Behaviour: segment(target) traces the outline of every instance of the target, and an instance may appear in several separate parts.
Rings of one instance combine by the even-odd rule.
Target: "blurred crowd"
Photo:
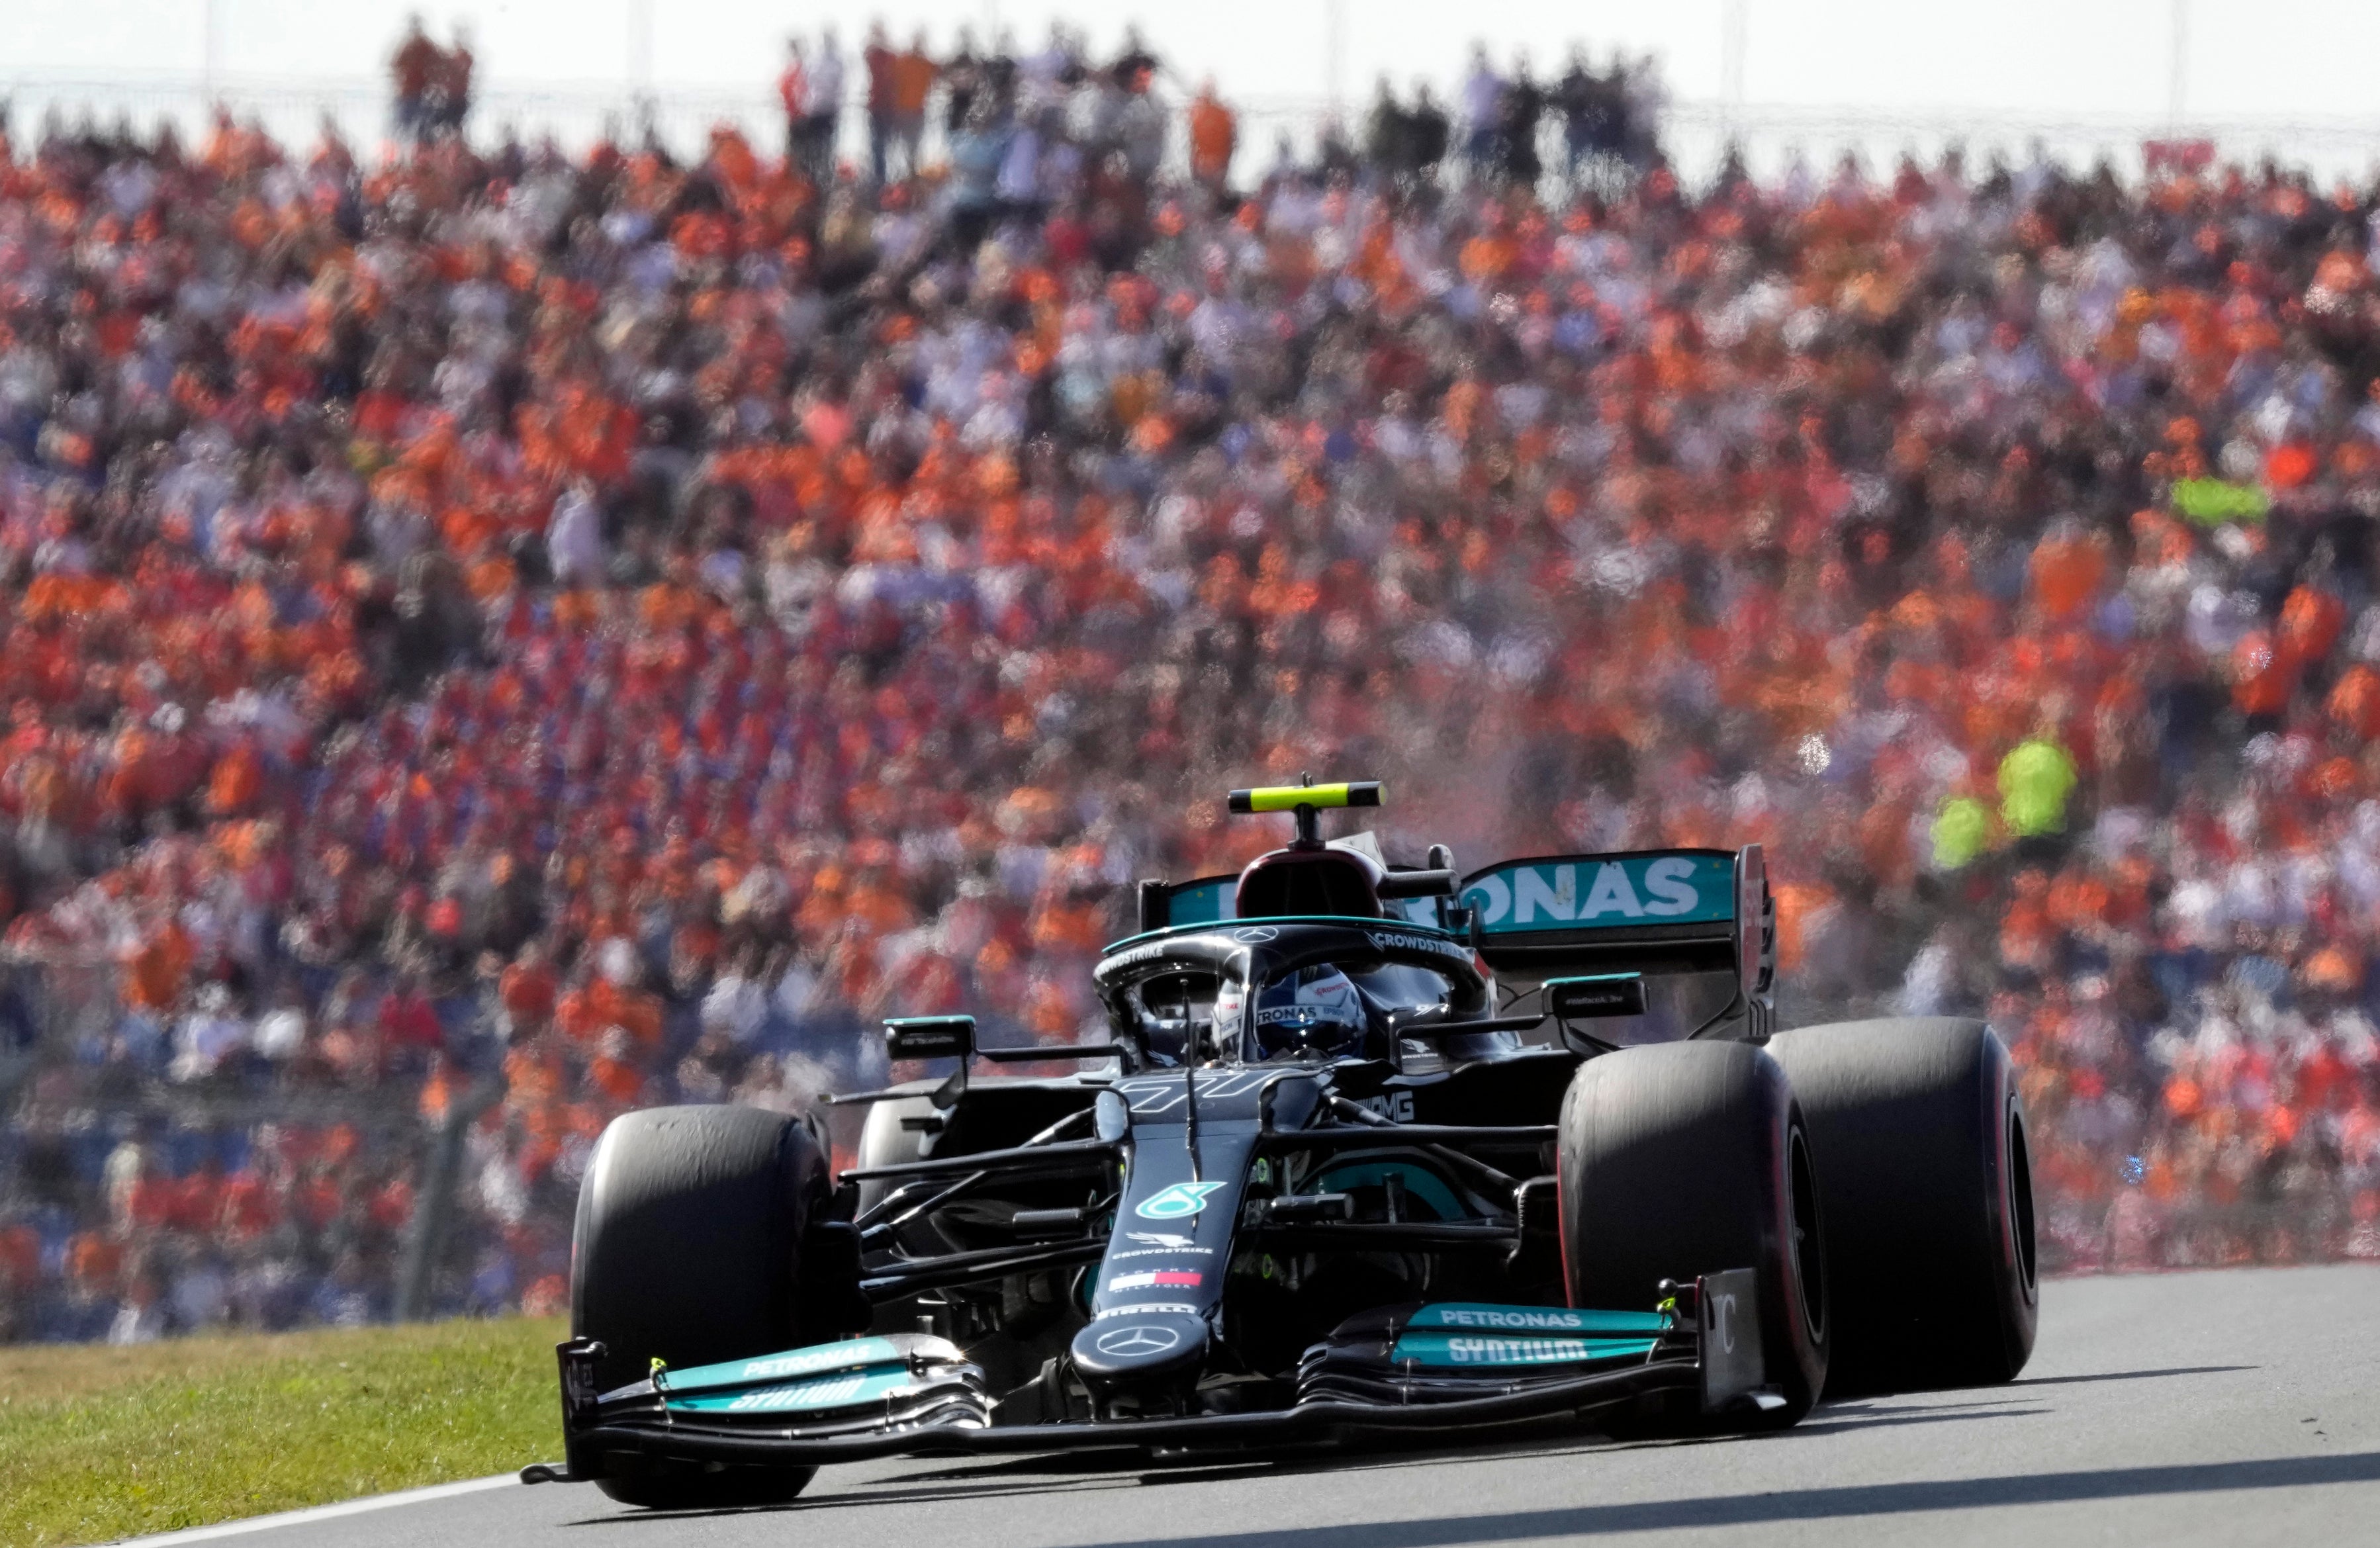
[[[874,1017],[969,1008],[994,1039],[1074,1039],[1094,1011],[1086,968],[1129,924],[1132,879],[1224,871],[1279,837],[1220,813],[1227,787],[1307,769],[1386,779],[1390,854],[1449,841],[1460,856],[1764,841],[1780,890],[1788,1024],[1845,1010],[1987,1014],[2022,1065],[2048,1263],[2070,1270],[2380,1254],[2380,312],[2371,192],[2227,167],[2139,183],[2037,162],[1678,181],[1636,114],[1590,115],[1574,167],[1513,160],[1522,73],[1461,101],[1462,176],[1376,131],[1352,159],[1321,146],[1238,187],[1212,94],[1163,109],[1132,69],[946,58],[892,54],[881,143],[759,148],[722,129],[691,160],[648,141],[561,151],[445,134],[366,163],[333,136],[299,151],[225,117],[200,145],[63,127],[0,152],[0,1336],[142,1338],[168,1329],[390,1315],[446,1132],[456,1216],[423,1253],[416,1311],[552,1309],[565,1297],[571,1200],[595,1134],[626,1107],[678,1099],[805,1107],[823,1085],[880,1079]],[[947,161],[916,151],[917,80],[964,103]],[[788,109],[836,54],[831,38],[795,58]],[[1625,69],[1593,79],[1598,102],[1653,102]]]

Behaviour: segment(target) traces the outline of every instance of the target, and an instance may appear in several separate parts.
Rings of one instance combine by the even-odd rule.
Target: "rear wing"
[[[1629,974],[1731,973],[1752,1011],[1756,1035],[1766,1032],[1766,998],[1774,977],[1774,912],[1761,845],[1734,850],[1692,849],[1538,857],[1503,862],[1471,874],[1458,898],[1469,913],[1472,938],[1505,991],[1531,992],[1548,980]]]

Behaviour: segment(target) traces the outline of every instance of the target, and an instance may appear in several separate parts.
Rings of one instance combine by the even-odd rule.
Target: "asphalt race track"
[[[1436,1548],[1602,1539],[1649,1548],[1670,1543],[2380,1543],[2380,1264],[2069,1280],[2049,1284],[2034,1364],[2014,1385],[1828,1404],[1791,1433],[1756,1439],[1619,1445],[1578,1437],[1293,1461],[1157,1467],[1139,1457],[894,1461],[828,1469],[790,1509],[667,1517],[621,1509],[587,1485],[508,1487],[233,1537],[256,1548],[419,1548],[426,1543],[516,1548],[665,1548],[818,1543],[842,1548],[1012,1548],[1125,1544],[1161,1548]]]

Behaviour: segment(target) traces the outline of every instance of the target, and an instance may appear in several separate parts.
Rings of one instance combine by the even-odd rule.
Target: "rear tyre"
[[[1943,1018],[1903,1018],[1832,1024],[1780,1033],[1768,1048],[1787,1071],[1810,1126],[1838,1318],[1833,1387],[1843,1394],[2004,1383],[2021,1372],[2034,1345],[2039,1300],[2025,1121],[2006,1048],[1983,1022]]]
[[[1618,1309],[1648,1309],[1658,1301],[1658,1281],[1747,1267],[1756,1270],[1767,1383],[1785,1402],[1766,1413],[1711,1416],[1670,1410],[1622,1419],[1607,1429],[1773,1428],[1792,1424],[1809,1410],[1827,1381],[1829,1353],[1828,1281],[1809,1141],[1785,1074],[1762,1050],[1741,1043],[1687,1042],[1633,1048],[1590,1059],[1577,1070],[1565,1098],[1559,1131],[1560,1248],[1571,1305]]]
[[[605,1129],[582,1183],[576,1219],[572,1287],[572,1336],[601,1340],[608,1350],[597,1372],[600,1391],[644,1379],[654,1358],[686,1368],[781,1351],[808,1343],[797,1294],[798,1245],[827,1198],[827,1166],[806,1126],[783,1115],[744,1107],[707,1106],[653,1108],[625,1114]],[[626,1452],[598,1458],[599,1486],[614,1500],[652,1508],[698,1508],[778,1503],[800,1494],[816,1469],[670,1464]]]

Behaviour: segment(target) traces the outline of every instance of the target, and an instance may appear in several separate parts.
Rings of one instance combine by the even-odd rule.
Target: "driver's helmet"
[[[1328,962],[1303,968],[1275,980],[1257,998],[1245,1047],[1250,1060],[1339,1056],[1359,1050],[1368,1023],[1363,999],[1348,976]]]

